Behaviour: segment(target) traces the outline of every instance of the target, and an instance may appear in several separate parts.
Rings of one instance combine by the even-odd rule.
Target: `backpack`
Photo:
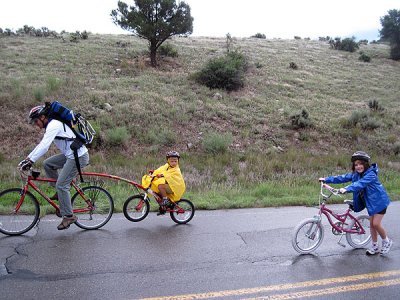
[[[55,119],[61,122],[69,127],[73,131],[76,136],[83,144],[87,145],[91,144],[96,133],[92,126],[80,113],[76,114],[70,109],[64,106],[58,101],[51,102],[53,103],[47,102],[45,104],[45,110],[44,114],[50,119]]]
[[[80,177],[82,183],[84,181],[82,175],[81,169],[78,156],[78,149],[83,145],[87,145],[91,144],[96,133],[92,126],[80,113],[76,114],[70,109],[64,106],[58,101],[55,101],[51,103],[46,101],[45,106],[44,115],[50,119],[54,119],[59,121],[64,124],[64,130],[66,125],[72,130],[76,137],[76,138],[55,137],[59,140],[63,140],[72,141],[70,147],[73,151],[76,164]]]

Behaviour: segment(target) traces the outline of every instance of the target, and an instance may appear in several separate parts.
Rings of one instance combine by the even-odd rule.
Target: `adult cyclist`
[[[46,153],[53,142],[61,153],[47,158],[43,163],[47,177],[56,179],[56,183],[51,185],[55,186],[57,193],[50,199],[59,200],[60,208],[62,219],[61,223],[57,226],[58,230],[68,229],[70,225],[76,222],[77,218],[73,213],[70,195],[70,189],[72,180],[78,175],[78,169],[76,165],[73,152],[70,147],[75,135],[71,129],[63,123],[54,119],[49,119],[46,115],[45,105],[33,107],[29,113],[29,123],[34,125],[41,129],[45,129],[44,135],[41,141],[25,159],[19,163],[19,167],[24,170],[29,170],[37,160]],[[83,144],[78,150],[79,163],[82,168],[89,164],[89,152]]]

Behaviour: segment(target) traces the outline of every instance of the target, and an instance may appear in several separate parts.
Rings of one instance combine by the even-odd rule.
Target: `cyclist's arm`
[[[44,135],[41,141],[28,156],[28,159],[33,162],[35,162],[42,156],[47,152],[51,144],[59,132],[59,130],[58,126],[56,126],[52,125],[56,122],[50,122],[47,127]]]
[[[348,186],[346,188],[347,192],[357,192],[362,190],[368,185],[375,181],[377,181],[377,177],[376,173],[372,172],[369,172],[369,173],[359,180],[354,182]]]
[[[353,173],[347,173],[347,174],[336,176],[332,176],[326,177],[324,181],[327,183],[331,183],[336,184],[344,183],[352,181]]]

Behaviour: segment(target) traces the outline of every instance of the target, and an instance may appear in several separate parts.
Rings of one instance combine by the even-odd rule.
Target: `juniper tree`
[[[388,11],[388,14],[381,18],[380,20],[382,27],[380,31],[380,37],[384,40],[390,41],[391,51],[391,58],[395,60],[400,60],[400,10],[393,9]]]
[[[135,35],[141,38],[148,40],[150,53],[151,65],[155,68],[157,64],[156,57],[157,50],[165,40],[175,35],[188,35],[192,33],[193,29],[193,19],[191,16],[189,5],[184,2],[176,3],[176,0],[134,0],[134,6],[129,6],[120,0],[118,3],[118,8],[111,11],[111,16],[115,24],[120,26],[122,29],[130,31]]]

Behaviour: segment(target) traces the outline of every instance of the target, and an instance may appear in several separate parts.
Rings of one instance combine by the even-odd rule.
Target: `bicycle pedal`
[[[346,245],[340,242],[337,243],[344,248],[346,248]]]

